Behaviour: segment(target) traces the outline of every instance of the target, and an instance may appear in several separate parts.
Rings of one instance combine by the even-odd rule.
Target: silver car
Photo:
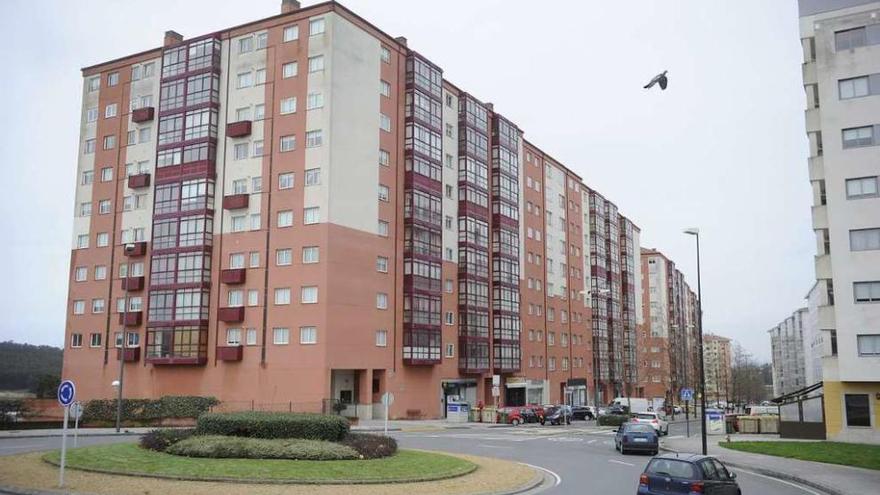
[[[659,436],[668,435],[669,427],[668,422],[655,412],[641,412],[635,414],[630,422],[651,425],[655,430]]]

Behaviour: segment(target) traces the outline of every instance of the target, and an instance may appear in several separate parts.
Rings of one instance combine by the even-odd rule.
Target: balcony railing
[[[128,187],[133,189],[140,188],[149,187],[151,180],[151,175],[148,173],[142,173],[138,174],[129,176],[127,181]]]
[[[246,281],[246,269],[242,268],[235,269],[226,269],[221,271],[221,282],[225,284],[234,285],[241,284]]]
[[[139,291],[144,288],[145,276],[133,276],[121,279],[122,284],[121,286],[122,290],[133,291]]]
[[[147,244],[146,240],[132,243],[134,248],[125,252],[126,256],[133,257],[137,257],[146,255]]]
[[[240,344],[235,346],[221,346],[217,347],[217,356],[218,360],[225,361],[241,361],[243,357],[243,348]]]
[[[249,194],[235,194],[224,196],[223,201],[223,208],[230,210],[247,208],[249,204]]]
[[[139,361],[140,357],[140,349],[138,346],[133,348],[117,348],[117,360],[121,359],[126,362],[135,362]]]
[[[144,107],[133,110],[131,116],[132,122],[141,123],[151,121],[154,119],[155,110],[154,107]]]
[[[119,324],[125,326],[139,326],[142,321],[142,311],[127,311],[129,312],[119,313]]]
[[[225,322],[242,322],[244,318],[244,307],[226,307],[218,309],[218,320]]]
[[[244,121],[234,122],[227,124],[226,132],[226,136],[236,138],[241,137],[245,137],[250,135],[252,130],[252,122],[248,120],[249,121]]]

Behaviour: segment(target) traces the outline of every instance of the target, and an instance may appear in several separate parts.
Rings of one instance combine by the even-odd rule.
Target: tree
[[[741,404],[750,404],[759,403],[766,399],[765,374],[767,365],[758,364],[752,355],[738,343],[734,343],[731,379],[732,385],[731,395],[734,402]]]
[[[60,384],[60,376],[52,374],[44,374],[38,377],[36,386],[34,391],[37,398],[44,399],[55,399],[57,396],[57,390]]]

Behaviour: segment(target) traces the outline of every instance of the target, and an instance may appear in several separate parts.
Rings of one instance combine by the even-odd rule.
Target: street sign
[[[84,409],[82,402],[77,401],[70,405],[70,411],[71,417],[75,420],[81,420]]]
[[[688,388],[683,388],[680,393],[681,399],[681,400],[685,401],[689,401],[693,399],[693,390]]]
[[[65,407],[70,405],[74,401],[75,395],[75,387],[73,382],[69,380],[64,380],[59,386],[57,392],[57,398],[60,404]]]
[[[493,387],[495,387],[500,386],[501,382],[501,378],[500,375],[496,375],[498,374],[492,376],[492,383]]]
[[[492,393],[493,397],[500,397],[500,387],[498,386],[493,386],[492,389]]]
[[[389,406],[393,404],[394,400],[394,394],[389,392],[387,392],[382,395],[381,400],[382,404],[385,406]]]

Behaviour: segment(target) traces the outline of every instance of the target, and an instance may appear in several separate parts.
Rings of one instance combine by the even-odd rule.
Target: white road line
[[[795,483],[754,472],[737,468],[733,468],[737,471],[747,473],[759,477],[775,481],[798,489],[807,493],[811,495],[821,495],[821,493],[812,490],[801,485]]]
[[[636,466],[633,464],[621,461],[612,459],[609,459],[608,462],[613,463],[625,465],[633,467],[634,466]]]
[[[556,473],[548,469],[538,466],[526,463],[520,463],[522,464],[545,472],[553,476],[555,479],[554,487],[560,485],[563,479]]]
[[[487,448],[506,449],[511,449],[514,447],[506,446],[499,446],[483,444],[480,444],[477,446]]]

